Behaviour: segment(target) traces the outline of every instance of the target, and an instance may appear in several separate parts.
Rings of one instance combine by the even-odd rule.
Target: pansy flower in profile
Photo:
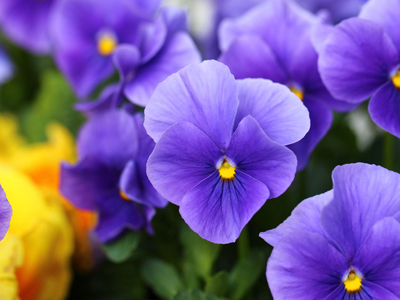
[[[180,213],[188,225],[203,238],[215,243],[229,243],[235,241],[243,228],[268,199],[278,197],[287,189],[293,180],[296,169],[296,156],[285,145],[295,142],[302,138],[309,128],[309,118],[307,110],[299,99],[284,86],[260,79],[236,80],[224,64],[214,61],[206,61],[198,65],[191,65],[172,75],[158,86],[145,110],[145,128],[157,144],[147,163],[147,173],[151,182],[159,193],[172,203],[180,206]]]
[[[296,155],[298,160],[298,169],[303,169],[307,164],[311,153],[330,128],[332,121],[332,109],[340,111],[346,111],[352,108],[348,103],[336,101],[327,90],[322,82],[317,68],[318,55],[312,44],[311,36],[312,28],[321,22],[318,18],[291,1],[271,0],[254,8],[239,18],[227,19],[223,22],[220,28],[220,45],[222,54],[219,60],[228,66],[236,79],[251,78],[265,78],[288,86],[303,102],[310,112],[311,128],[307,135],[300,141],[290,147]]]
[[[12,214],[12,209],[7,199],[6,195],[0,184],[0,241],[3,239],[9,227]]]
[[[51,44],[49,32],[50,20],[54,6],[58,0],[33,1],[31,0],[0,0],[0,28],[9,39],[29,51],[38,54],[49,54],[51,50]]]
[[[337,98],[348,102],[357,104],[371,98],[368,109],[372,120],[383,129],[400,138],[400,120],[399,116],[400,104],[400,0],[370,0],[363,7],[358,18],[354,18],[344,21],[335,27],[332,32],[326,39],[322,46],[319,59],[319,68],[323,80],[330,92]]]
[[[329,300],[344,299],[400,299],[400,175],[378,166],[358,163],[336,167],[333,173],[333,190],[307,199],[300,203],[289,218],[275,229],[259,234],[262,238],[274,247],[267,265],[267,278],[274,299],[325,299]]]
[[[78,96],[82,98],[87,98],[96,87],[115,72],[113,61],[114,53],[117,66],[122,74],[121,81],[125,84],[124,89],[129,99],[142,105],[146,102],[157,84],[171,74],[190,63],[197,62],[200,58],[194,43],[185,31],[185,13],[172,7],[161,9],[156,16],[160,0],[145,1],[141,0],[61,0],[55,9],[52,25],[52,36],[54,40],[54,54],[57,65],[67,78]],[[120,51],[116,50],[121,47]]]
[[[146,164],[148,157],[153,149],[154,143],[146,133],[143,127],[143,117],[138,113],[132,115],[126,109],[120,110],[114,109],[106,112],[93,115],[81,130],[78,139],[78,151],[79,159],[77,164],[71,165],[66,163],[62,164],[60,189],[64,196],[72,202],[78,208],[98,212],[98,221],[95,231],[101,242],[107,242],[116,238],[127,229],[136,231],[144,227],[150,234],[152,230],[150,222],[155,213],[155,207],[163,207],[168,203],[153,188],[146,175]]]

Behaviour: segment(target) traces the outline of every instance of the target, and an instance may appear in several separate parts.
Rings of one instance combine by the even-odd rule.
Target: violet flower
[[[188,225],[203,238],[215,243],[229,243],[235,241],[243,228],[268,199],[278,197],[287,189],[293,180],[296,168],[296,159],[293,153],[284,146],[302,138],[310,127],[308,113],[301,101],[284,86],[260,79],[235,80],[227,67],[215,61],[206,61],[199,65],[191,65],[172,75],[158,86],[145,110],[145,128],[157,144],[147,163],[147,173],[153,185],[163,197],[180,207],[180,213]]]
[[[383,129],[398,137],[400,137],[400,32],[400,0],[370,0],[362,9],[358,18],[353,18],[340,23],[332,32],[325,41],[320,52],[319,67],[323,81],[332,94],[339,99],[358,104],[371,97],[369,104],[369,112],[373,121]]]
[[[98,223],[95,230],[101,242],[107,242],[119,236],[125,229],[138,230],[143,227],[152,232],[150,222],[155,212],[155,207],[163,207],[168,203],[155,190],[150,183],[145,172],[145,168],[148,157],[153,149],[154,143],[144,130],[142,117],[139,113],[132,115],[126,111],[113,109],[103,113],[95,114],[81,130],[78,139],[78,152],[80,159],[76,165],[70,165],[66,163],[62,164],[60,190],[76,207],[98,212]]]
[[[3,239],[7,232],[9,227],[12,214],[12,210],[11,206],[8,201],[5,193],[1,186],[0,187],[0,241]]]
[[[12,76],[14,72],[14,66],[5,51],[0,47],[0,85],[4,83],[9,80]]]
[[[50,20],[53,8],[57,0],[35,1],[29,0],[0,0],[0,27],[7,37],[14,42],[27,50],[37,54],[49,54],[51,50],[51,43],[49,33]]]
[[[346,111],[352,108],[348,103],[336,101],[326,89],[320,77],[317,66],[318,56],[312,44],[311,37],[311,31],[313,27],[320,23],[319,19],[292,2],[279,0],[272,0],[258,6],[239,18],[225,20],[220,27],[220,43],[223,53],[219,60],[228,66],[236,79],[249,78],[264,78],[287,85],[303,102],[310,112],[311,128],[307,135],[300,141],[290,147],[295,153],[298,159],[298,170],[303,169],[307,164],[312,151],[329,130],[332,122],[332,109],[340,111]]]
[[[333,173],[333,190],[305,200],[296,208],[288,219],[275,229],[259,234],[274,248],[267,266],[267,277],[274,299],[324,299],[328,300],[345,299],[400,299],[400,175],[378,166],[358,163],[336,167]]]

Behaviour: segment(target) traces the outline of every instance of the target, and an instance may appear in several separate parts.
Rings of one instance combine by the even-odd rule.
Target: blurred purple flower
[[[14,72],[14,67],[10,59],[4,50],[0,47],[0,85],[4,83],[9,80],[12,76]]]
[[[94,115],[80,132],[78,140],[78,153],[80,158],[77,164],[72,166],[66,163],[62,164],[60,190],[76,207],[96,211],[98,215],[98,223],[95,230],[101,242],[107,242],[119,236],[125,229],[138,230],[143,227],[152,232],[150,221],[155,213],[155,207],[163,207],[168,203],[154,189],[148,179],[145,171],[147,159],[154,147],[154,143],[144,130],[142,115],[136,114],[132,115],[125,110],[111,110]]]
[[[333,190],[305,200],[296,208],[288,219],[275,229],[259,234],[262,238],[274,247],[267,266],[267,277],[274,299],[325,299],[329,300],[344,299],[400,299],[400,175],[377,166],[358,163],[337,167],[333,172]]]
[[[11,206],[8,201],[5,193],[1,186],[0,187],[0,241],[3,239],[7,232],[9,227],[12,214],[12,210]]]
[[[382,128],[400,138],[400,15],[400,0],[370,0],[363,8],[358,18],[352,18],[341,23],[336,27],[325,41],[320,52],[319,67],[323,81],[332,94],[339,99],[358,104],[372,96],[369,105],[369,112],[373,121]]]
[[[127,97],[136,103],[144,106],[157,84],[171,74],[190,63],[199,61],[197,49],[192,41],[185,31],[184,25],[186,21],[184,13],[173,8],[166,8],[160,11],[158,17],[154,17],[160,1],[156,0],[147,1],[144,6],[143,0],[104,0],[100,1],[90,0],[61,0],[55,9],[52,25],[52,34],[54,41],[56,62],[69,81],[79,97],[86,97],[102,82],[114,73],[113,58],[121,75]]]
[[[169,201],[180,206],[180,213],[190,227],[203,238],[215,243],[229,243],[235,241],[243,228],[261,207],[267,199],[277,197],[287,189],[293,180],[296,168],[296,159],[293,153],[283,146],[297,141],[303,137],[309,128],[308,112],[300,100],[285,87],[267,80],[253,79],[236,81],[226,66],[215,61],[206,61],[201,64],[189,66],[169,77],[158,86],[145,110],[145,128],[157,144],[147,163],[147,173],[154,187]]]
[[[255,8],[240,18],[225,20],[220,27],[220,40],[223,53],[219,60],[227,65],[236,79],[251,78],[264,78],[287,85],[304,103],[309,110],[311,122],[311,129],[303,139],[290,147],[295,153],[298,159],[298,169],[303,169],[307,164],[311,153],[330,128],[332,121],[332,109],[346,111],[354,107],[345,102],[335,101],[326,89],[320,77],[317,66],[318,56],[312,44],[311,37],[311,29],[320,23],[319,19],[292,2],[279,0],[272,0]]]
[[[0,0],[0,26],[2,30],[12,41],[31,52],[38,54],[49,54],[51,50],[51,44],[49,34],[49,27],[51,15],[55,4],[57,0],[34,1],[30,0]]]

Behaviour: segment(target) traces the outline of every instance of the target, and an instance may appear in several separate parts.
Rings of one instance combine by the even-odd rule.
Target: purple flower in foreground
[[[229,19],[223,22],[220,28],[220,40],[223,53],[219,60],[228,66],[236,79],[251,78],[264,78],[287,85],[304,103],[310,112],[311,128],[307,135],[300,141],[290,147],[296,154],[298,161],[298,169],[303,169],[307,164],[310,154],[329,129],[332,122],[332,109],[346,111],[352,108],[348,103],[335,101],[326,89],[320,77],[317,66],[318,56],[311,42],[311,31],[314,26],[320,23],[319,19],[290,1],[272,0],[258,6],[239,18],[235,19]],[[264,30],[268,27],[272,30]]]
[[[215,61],[206,61],[199,65],[191,65],[172,75],[158,86],[145,110],[145,128],[157,144],[147,163],[147,174],[154,187],[169,201],[180,206],[180,213],[189,226],[203,238],[215,243],[229,243],[235,241],[243,228],[267,200],[281,195],[291,184],[296,170],[296,159],[293,153],[284,146],[302,138],[310,127],[308,113],[301,101],[284,86],[260,79],[235,80],[227,67]]]
[[[78,153],[80,158],[77,164],[73,166],[65,163],[62,165],[60,191],[78,208],[91,210],[98,212],[98,223],[95,230],[101,242],[106,242],[117,237],[126,229],[137,230],[143,227],[152,232],[150,222],[155,212],[154,207],[163,207],[168,203],[154,189],[147,178],[145,169],[147,160],[154,147],[154,143],[146,133],[143,127],[143,120],[140,114],[131,115],[126,110],[111,110],[93,116],[80,132],[78,140]]]
[[[49,33],[50,20],[53,8],[57,0],[36,1],[28,0],[0,0],[0,26],[3,32],[13,41],[19,45],[32,52],[39,54],[48,54],[51,50],[51,43]]]
[[[8,56],[2,48],[0,46],[0,85],[9,80],[11,76],[12,77],[14,71],[14,67]]]
[[[12,209],[6,197],[6,195],[4,191],[0,185],[0,241],[3,239],[7,232],[9,227],[12,214]]]
[[[372,96],[369,105],[369,112],[373,121],[382,128],[400,138],[400,15],[400,0],[370,0],[363,8],[358,18],[353,18],[340,23],[332,32],[325,41],[320,52],[319,67],[323,81],[332,94],[339,99],[358,104]]]
[[[377,166],[358,163],[337,167],[333,172],[333,190],[305,200],[296,208],[288,219],[275,229],[259,234],[274,248],[267,266],[267,277],[274,299],[290,299],[309,300],[324,299],[328,300],[351,299],[400,299],[400,175]]]

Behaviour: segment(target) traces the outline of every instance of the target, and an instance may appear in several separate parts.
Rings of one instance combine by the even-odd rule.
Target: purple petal
[[[297,231],[284,236],[281,240],[274,248],[267,265],[267,279],[273,296],[275,300],[292,299],[304,300],[317,299],[324,299],[338,287],[342,284],[342,277],[349,267],[347,260],[323,237],[314,233],[301,231]]]
[[[181,204],[182,199],[187,192],[200,182],[212,174],[217,171],[216,167],[223,154],[207,135],[192,124],[187,122],[177,124],[173,126],[165,132],[155,147],[147,163],[147,174],[151,182],[157,191],[164,197],[171,202],[177,205]]]
[[[306,231],[324,236],[324,233],[320,223],[321,210],[333,199],[333,192],[332,190],[325,193],[303,200],[293,211],[290,217],[288,218],[276,228],[259,234],[261,235],[259,236],[272,246],[275,247],[283,237],[297,231]]]
[[[304,98],[304,103],[309,111],[311,121],[311,125],[310,129],[303,139],[296,143],[288,146],[295,154],[298,160],[297,170],[301,170],[305,168],[308,164],[309,158],[312,152],[321,140],[326,134],[331,126],[333,118],[333,115],[330,109],[323,103],[309,99]]]
[[[269,190],[270,198],[274,198],[279,196],[289,187],[293,180],[296,170],[296,159],[294,154],[285,147],[270,140],[265,134],[255,119],[250,116],[246,116],[239,124],[232,136],[231,142],[225,153],[226,157],[235,163],[238,170],[265,184]]]
[[[353,261],[353,265],[362,273],[365,280],[381,287],[391,292],[395,295],[400,298],[400,224],[393,218],[385,218],[374,225],[371,232],[357,253]]]
[[[387,290],[378,285],[372,283],[367,281],[362,281],[362,288],[360,292],[356,293],[348,293],[345,289],[343,284],[342,284],[323,300],[339,300],[337,299],[346,300],[360,300],[358,299],[367,300],[383,299],[388,300],[398,300],[400,299]]]
[[[395,87],[392,82],[388,82],[380,88],[373,96],[370,101],[369,106],[369,112],[372,120],[383,129],[400,138],[400,90]]]
[[[269,195],[269,190],[264,184],[238,170],[233,181],[228,180],[226,181],[221,180],[219,173],[215,172],[209,177],[202,181],[187,193],[184,197],[181,203],[180,210],[181,215],[190,228],[197,233],[203,238],[214,243],[223,244],[234,242],[239,236],[241,231],[255,213],[262,207]]]
[[[113,54],[113,61],[120,75],[122,81],[130,81],[136,74],[136,70],[141,62],[141,55],[137,47],[133,45],[124,44],[117,47]]]
[[[119,195],[118,184],[119,172],[111,168],[95,158],[85,158],[75,165],[71,165],[64,162],[61,166],[60,187],[60,192],[77,207],[83,209],[96,211],[98,209],[98,205],[104,198],[111,197],[115,194]]]
[[[1,186],[0,187],[0,241],[3,239],[7,232],[9,228],[10,222],[12,215],[12,210],[11,206],[8,201],[5,193]]]
[[[179,122],[191,122],[210,137],[213,142],[222,150],[226,149],[229,143],[232,131],[236,113],[239,102],[237,96],[237,83],[227,67],[222,64],[215,61],[205,61],[198,65],[191,65],[172,75],[158,86],[145,110],[145,127],[149,135],[158,143],[163,133],[170,127]]]
[[[10,59],[4,50],[0,47],[0,85],[4,83],[10,79],[13,75],[14,71],[14,66]]]
[[[387,0],[383,1],[377,0],[369,0],[363,7],[359,15],[360,18],[369,20],[382,26],[386,32],[390,37],[397,49],[400,49],[400,33],[399,29],[400,25],[400,2],[397,0]]]
[[[90,156],[104,161],[113,166],[117,169],[122,170],[128,161],[137,156],[139,140],[138,135],[138,129],[131,115],[124,110],[111,110],[104,113],[93,116],[82,128],[79,134],[78,141],[78,152],[80,157]]]
[[[314,47],[318,54],[322,50],[323,46],[329,35],[333,32],[335,27],[333,25],[324,23],[320,23],[315,25],[314,25],[311,30],[311,41]]]
[[[286,83],[288,80],[285,71],[278,61],[275,55],[267,44],[259,37],[255,35],[245,35],[237,38],[221,56],[219,60],[230,68],[231,73],[234,75],[236,79],[253,78],[264,78],[269,79],[275,82]]]
[[[321,223],[324,230],[336,246],[345,256],[350,262],[358,250],[369,234],[373,226],[380,220],[386,217],[394,216],[400,212],[400,176],[399,174],[389,171],[379,166],[357,163],[336,167],[332,173],[334,194],[334,200],[327,205],[323,210],[321,216]]]
[[[269,80],[255,79],[237,80],[238,88],[239,106],[235,122],[235,129],[243,118],[249,115],[256,119],[259,124],[269,138],[276,142],[284,145],[291,144],[300,140],[306,134],[310,127],[308,111],[299,98],[289,91],[287,87],[282,85],[273,83]]]
[[[370,97],[380,86],[387,82],[392,71],[399,64],[399,54],[390,39],[380,26],[369,21],[355,18],[340,23],[326,41],[319,57],[319,68],[322,78],[328,89],[334,97],[341,100],[345,100],[352,103],[358,103],[363,101]]]
[[[180,70],[184,67],[192,63],[196,63],[200,62],[200,56],[194,43],[188,34],[183,32],[179,32],[172,37],[170,41],[168,41],[154,58],[148,63],[140,67],[137,71],[136,77],[126,84],[124,91],[127,98],[135,104],[145,107],[158,84],[165,80],[170,75]]]

